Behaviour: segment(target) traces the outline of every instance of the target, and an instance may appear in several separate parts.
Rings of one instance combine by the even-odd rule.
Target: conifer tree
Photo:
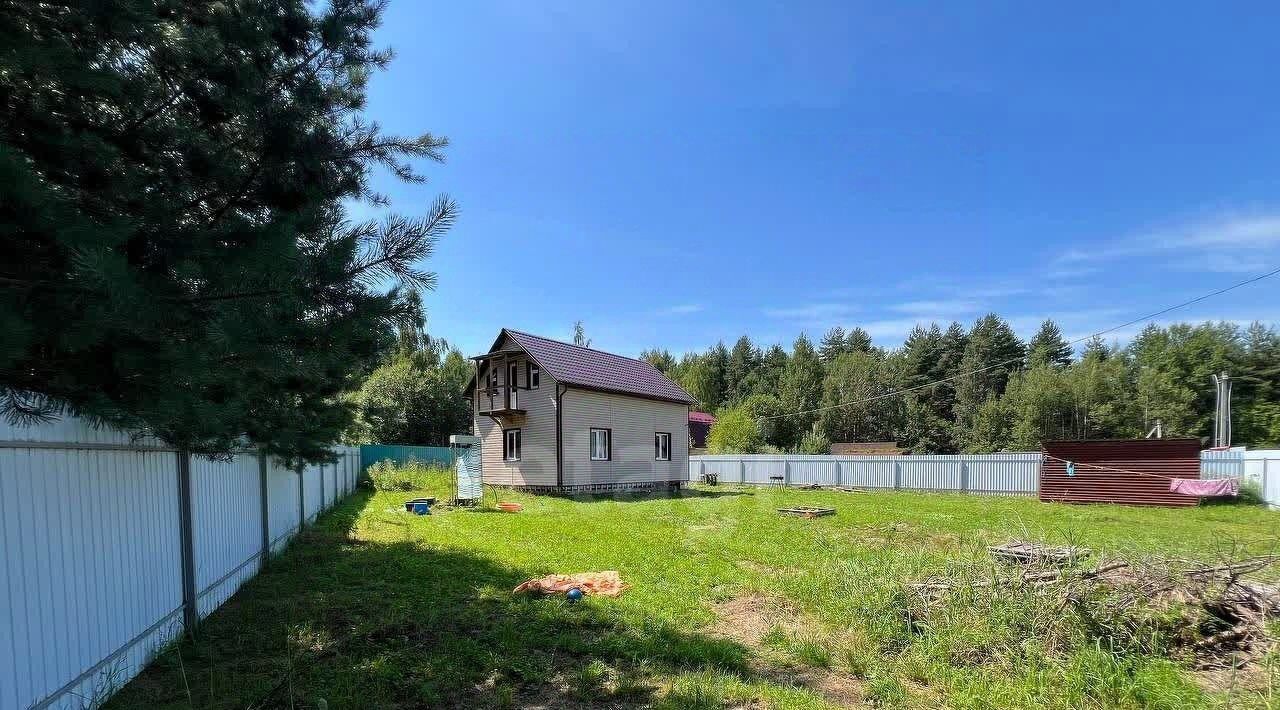
[[[848,352],[848,343],[844,329],[839,326],[835,326],[826,332],[820,343],[818,349],[819,358],[824,364],[832,362],[842,354]]]
[[[760,370],[762,355],[748,336],[742,335],[735,343],[729,354],[725,374],[727,398],[731,402],[740,403],[761,387]]]
[[[353,221],[347,206],[358,201],[384,208],[388,200],[370,187],[369,172],[381,168],[408,182],[424,181],[410,161],[441,160],[445,139],[431,135],[393,137],[362,117],[367,78],[392,58],[370,44],[383,4],[367,0],[335,0],[315,7],[301,0],[240,3],[137,2],[105,0],[94,3],[17,3],[0,13],[0,324],[0,413],[14,421],[41,419],[67,411],[129,430],[150,432],[173,444],[202,453],[218,454],[247,441],[289,460],[320,460],[353,418],[344,398],[395,344],[396,324],[421,316],[395,285],[430,289],[436,277],[418,266],[455,219],[455,203],[442,196],[419,217],[388,216],[380,221]]]
[[[787,429],[778,436],[790,446],[811,428],[819,415],[810,411],[817,407],[821,399],[824,373],[822,364],[809,338],[802,333],[795,341],[780,383],[780,398],[788,415],[781,420]]]
[[[993,312],[977,320],[967,336],[964,354],[957,369],[961,375],[956,381],[955,422],[953,435],[957,449],[973,452],[979,438],[988,443],[993,440],[989,433],[980,435],[976,428],[979,409],[990,399],[998,399],[1003,393],[1011,374],[1021,368],[1026,349],[1005,321]],[[990,415],[999,408],[994,404],[987,406],[984,415]]]
[[[1037,333],[1028,344],[1028,366],[1047,365],[1061,369],[1071,364],[1073,352],[1071,345],[1066,341],[1057,325],[1051,320],[1045,320]]]
[[[876,349],[869,333],[861,327],[855,327],[847,333],[845,344],[845,352],[856,353],[856,352],[871,353]]]

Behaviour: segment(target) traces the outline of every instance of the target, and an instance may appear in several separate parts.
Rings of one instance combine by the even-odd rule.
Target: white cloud
[[[684,315],[702,312],[706,308],[701,304],[679,304],[663,309],[659,312],[662,315]]]
[[[900,303],[891,305],[889,309],[897,312],[935,317],[946,315],[967,314],[976,312],[985,307],[983,303],[972,300],[923,300]]]
[[[846,317],[860,310],[857,306],[850,304],[823,302],[790,307],[776,307],[766,308],[762,311],[767,317],[779,319],[811,323],[828,322]]]
[[[1238,265],[1248,263],[1246,252],[1255,258],[1261,253],[1280,248],[1280,214],[1257,214],[1248,216],[1236,215],[1222,215],[1215,218],[1135,235],[1128,238],[1068,250],[1059,255],[1056,261],[1061,266],[1141,256],[1168,256],[1181,258],[1180,265],[1214,271],[1213,265],[1224,258]],[[1230,253],[1214,251],[1222,249],[1236,250]]]

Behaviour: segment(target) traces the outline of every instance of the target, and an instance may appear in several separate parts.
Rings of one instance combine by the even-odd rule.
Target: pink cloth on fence
[[[1208,497],[1225,496],[1237,496],[1239,492],[1239,478],[1229,478],[1208,480],[1186,479],[1171,479],[1169,490],[1183,495]]]

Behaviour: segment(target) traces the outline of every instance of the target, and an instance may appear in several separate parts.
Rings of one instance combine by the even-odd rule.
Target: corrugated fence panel
[[[181,633],[183,624],[182,559],[178,453],[156,442],[67,418],[30,428],[0,424],[0,708],[94,708],[142,669],[165,646]],[[193,552],[198,615],[211,613],[259,570],[263,536],[260,463],[256,453],[239,453],[228,462],[190,458]],[[268,535],[279,550],[299,525],[299,478],[296,472],[268,462]],[[344,446],[337,464],[326,465],[325,503],[328,508],[355,484],[359,450]],[[320,509],[320,468],[309,467],[308,508],[313,516]]]
[[[379,461],[386,460],[391,460],[399,464],[416,461],[426,464],[434,464],[446,467],[452,467],[453,463],[450,447],[385,445],[364,445],[360,446],[361,473],[369,466]]]
[[[690,457],[689,481],[699,481],[709,474],[718,474],[719,482],[764,485],[776,483],[770,476],[784,477],[787,484],[839,485],[852,487],[965,492],[987,495],[1038,495],[1043,456],[1038,452],[1014,452],[982,455],[830,456],[798,455],[707,455]],[[1280,451],[1259,450],[1255,451],[1202,452],[1200,468],[1204,478],[1242,477],[1259,483],[1269,504],[1280,506]]]
[[[957,457],[940,455],[936,456],[894,457],[900,460],[896,462],[900,470],[899,477],[900,488],[941,491],[963,491],[962,470],[963,460]]]
[[[1041,456],[1037,453],[1009,453],[988,455],[933,455],[915,456],[727,455],[690,457],[690,481],[702,480],[705,474],[718,474],[720,482],[764,485],[778,482],[770,477],[781,477],[790,485],[804,484],[837,485],[854,487],[946,491],[964,491],[978,493],[1031,495],[1037,492]]]
[[[1237,478],[1245,475],[1245,460],[1242,451],[1213,451],[1207,450],[1200,452],[1200,467],[1201,477],[1206,479]]]
[[[882,488],[893,488],[895,480],[895,457],[867,456],[840,456],[835,458],[840,461],[841,475],[840,485],[855,487]]]
[[[64,448],[0,448],[0,541],[4,542],[0,624],[0,707],[27,708],[52,697],[51,707],[78,707],[128,680],[144,666],[153,652],[173,638],[181,624],[181,596],[178,526],[176,454],[172,453]],[[26,440],[55,441],[55,436]]]
[[[1036,495],[1038,488],[1042,457],[1037,453],[1010,453],[978,457],[971,456],[965,457],[967,490],[976,493],[1003,495]]]
[[[841,464],[836,458],[824,456],[794,456],[789,458],[788,482],[809,482],[824,485],[837,485],[839,481]]]
[[[191,461],[193,516],[196,586],[199,596],[198,610],[202,618],[220,606],[246,581],[254,576],[260,567],[262,519],[258,492],[260,483],[259,459],[256,454],[239,453],[230,462],[212,461],[194,456]]]
[[[95,427],[81,419],[73,417],[63,417],[56,420],[29,427],[7,423],[0,420],[0,441],[17,442],[51,442],[117,446],[135,448],[154,448],[171,449],[153,437],[139,437],[117,430],[105,427]]]
[[[337,462],[323,467],[323,471],[325,478],[324,488],[327,501],[326,508],[331,507],[344,492],[339,489],[341,457]]]
[[[745,483],[768,484],[772,475],[780,478],[784,476],[785,459],[780,457],[744,457],[744,464],[743,469]]]
[[[283,549],[287,542],[297,530],[301,520],[299,498],[299,476],[295,470],[283,467],[273,460],[268,462],[268,513],[269,533],[273,552]]]
[[[307,522],[313,522],[321,509],[321,484],[320,467],[316,465],[307,465],[303,471],[305,509]]]
[[[1272,507],[1280,507],[1280,450],[1257,450],[1247,451],[1232,450],[1228,451],[1201,451],[1201,477],[1212,479],[1239,477],[1245,482],[1250,482],[1258,487],[1261,491],[1265,502]]]

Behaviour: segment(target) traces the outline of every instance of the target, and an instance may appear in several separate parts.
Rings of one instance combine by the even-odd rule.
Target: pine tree
[[[722,340],[706,352],[704,359],[708,372],[709,384],[712,401],[709,405],[716,410],[729,402],[728,374],[729,362],[729,352]]]
[[[804,432],[808,431],[817,419],[817,414],[810,411],[817,407],[821,398],[824,373],[821,362],[808,337],[802,334],[795,341],[780,383],[780,396],[785,410],[789,415],[783,421],[788,429],[781,436],[787,443],[789,448]]]
[[[760,387],[761,381],[760,372],[762,355],[748,336],[743,335],[735,343],[729,354],[725,372],[725,379],[728,401],[736,403],[743,401]]]
[[[761,378],[760,391],[766,393],[777,393],[779,390],[782,374],[786,367],[788,360],[788,356],[785,350],[778,344],[774,344],[764,353],[760,369]]]
[[[956,381],[955,421],[953,435],[956,447],[963,451],[975,451],[979,434],[976,428],[979,409],[989,399],[998,399],[1003,393],[1011,374],[1020,369],[1025,355],[1025,347],[1005,321],[995,314],[989,314],[977,320],[966,338],[964,355],[958,367],[960,375]],[[988,410],[994,411],[996,405],[989,405]]]
[[[675,369],[677,364],[675,359],[667,349],[655,349],[642,351],[639,358],[648,362],[661,372],[665,374],[669,373]]]
[[[894,438],[903,404],[901,398],[889,397],[867,401],[886,394],[894,389],[894,379],[886,359],[864,352],[853,352],[842,355],[829,365],[824,379],[818,428],[832,440],[841,442],[880,441]]]
[[[1028,367],[1033,367],[1037,365],[1047,365],[1061,369],[1070,365],[1072,361],[1073,350],[1070,344],[1064,339],[1058,326],[1051,320],[1045,320],[1040,329],[1028,345]]]
[[[856,352],[873,353],[876,349],[869,333],[861,327],[856,327],[847,333],[845,344],[845,352],[855,353]]]
[[[383,5],[369,0],[333,0],[315,8],[301,0],[258,3],[103,2],[86,4],[19,3],[0,14],[0,157],[0,329],[0,411],[11,420],[37,419],[68,411],[128,430],[150,432],[179,447],[216,455],[248,441],[289,460],[321,460],[353,417],[345,397],[395,344],[397,322],[420,315],[391,284],[430,289],[435,277],[417,267],[456,218],[455,204],[442,196],[420,217],[351,222],[349,204],[387,205],[369,186],[370,172],[383,169],[409,182],[422,182],[410,159],[441,160],[446,140],[431,135],[392,137],[361,117],[368,75],[388,64],[391,54],[370,47]]]
[[[820,360],[825,364],[833,361],[842,354],[848,351],[848,343],[844,329],[837,325],[826,332],[820,343],[818,350]]]

